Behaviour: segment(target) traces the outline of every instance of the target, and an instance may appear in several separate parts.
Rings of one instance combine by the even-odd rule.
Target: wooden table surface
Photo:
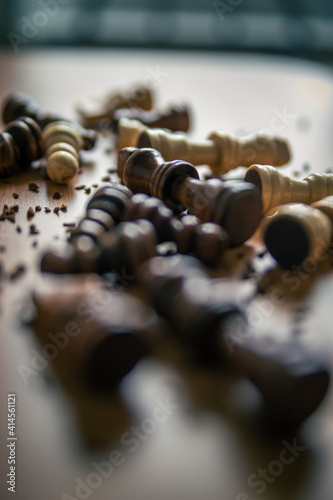
[[[32,332],[22,326],[20,320],[33,290],[48,285],[66,286],[65,281],[41,275],[38,270],[42,252],[47,248],[66,245],[66,223],[78,222],[89,196],[84,190],[75,190],[77,185],[109,184],[101,179],[108,174],[115,180],[115,157],[112,137],[105,136],[96,151],[84,153],[82,172],[68,187],[59,186],[46,179],[42,169],[29,170],[0,181],[1,204],[20,205],[15,224],[7,220],[0,222],[1,300],[0,380],[1,392],[1,498],[12,498],[5,483],[8,470],[6,442],[7,393],[17,393],[17,500],[81,498],[106,499],[208,499],[245,500],[251,499],[330,500],[333,488],[333,399],[331,390],[318,411],[295,435],[271,436],[256,416],[257,398],[251,387],[243,381],[231,382],[225,377],[215,378],[185,367],[171,356],[169,362],[151,361],[141,367],[128,383],[129,405],[138,406],[142,419],[150,415],[156,398],[172,397],[182,407],[185,403],[172,380],[185,379],[185,389],[199,409],[198,416],[191,418],[178,410],[108,478],[89,492],[75,492],[79,477],[83,481],[95,470],[92,464],[106,459],[112,449],[117,449],[117,442],[105,453],[96,454],[86,449],[77,431],[71,406],[46,369],[24,382],[17,368],[21,365],[31,367],[33,353],[37,346]],[[325,67],[303,61],[271,57],[127,51],[50,51],[0,54],[0,101],[13,90],[21,90],[34,96],[45,109],[74,118],[76,103],[119,87],[130,89],[136,83],[148,83],[154,87],[158,106],[187,101],[193,110],[193,137],[204,138],[211,130],[218,129],[240,136],[255,130],[263,130],[286,137],[290,142],[294,159],[281,170],[296,177],[307,176],[307,170],[319,172],[332,168],[333,146],[333,74]],[[268,296],[257,296],[248,306],[249,317],[259,335],[266,333],[282,338],[296,335],[313,350],[324,354],[329,364],[333,367],[333,344],[331,310],[332,283],[331,262],[326,262],[324,273],[317,272],[288,277],[283,285],[287,300],[280,305],[273,305]],[[258,279],[269,281],[272,275],[266,271],[275,265],[268,256],[254,261],[255,276],[241,282],[235,279],[233,257],[231,253],[229,271],[224,268],[223,275],[230,280],[230,291],[240,301],[252,294]],[[303,448],[296,460],[263,486],[263,492],[247,482],[251,476],[278,459],[285,442],[292,443],[296,440]],[[38,205],[43,209],[27,221],[27,209]],[[67,205],[67,211],[56,214],[52,210],[63,203]],[[28,191],[29,182],[38,183],[39,192]],[[39,234],[30,236],[30,224],[35,224]],[[63,194],[60,200],[52,199],[55,190]],[[21,275],[14,277],[19,265],[24,267]],[[239,169],[230,176],[243,175],[244,169]],[[16,201],[12,196],[15,191],[20,196]],[[52,208],[46,215],[45,207]]]

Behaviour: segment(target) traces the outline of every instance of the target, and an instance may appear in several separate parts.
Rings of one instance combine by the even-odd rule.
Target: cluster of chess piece
[[[22,94],[12,94],[5,102],[2,113],[6,129],[0,136],[0,173],[8,174],[17,166],[25,166],[45,156],[47,175],[55,182],[68,183],[78,172],[80,151],[93,149],[99,133],[107,129],[116,136],[118,182],[97,190],[88,202],[84,215],[70,235],[66,248],[60,253],[51,249],[42,256],[41,271],[47,273],[86,276],[125,273],[131,277],[138,293],[145,302],[124,292],[105,291],[111,305],[98,313],[89,326],[85,325],[74,305],[87,300],[89,293],[84,284],[58,292],[56,303],[46,297],[34,295],[37,312],[34,328],[43,349],[49,341],[47,334],[50,317],[61,318],[63,313],[67,323],[58,327],[65,328],[69,319],[85,333],[77,337],[72,331],[67,334],[76,338],[74,343],[54,359],[55,370],[65,385],[70,381],[71,391],[77,394],[82,383],[94,393],[116,394],[120,383],[150,352],[154,353],[158,339],[151,326],[153,315],[164,318],[182,345],[212,367],[224,366],[249,379],[260,393],[270,418],[280,425],[298,425],[316,410],[327,392],[330,374],[322,362],[295,343],[271,339],[257,339],[254,333],[230,350],[230,343],[237,325],[250,331],[244,315],[229,297],[227,284],[220,284],[215,296],[205,266],[218,266],[227,249],[241,245],[251,238],[264,217],[263,232],[266,245],[278,262],[287,267],[319,252],[314,243],[320,233],[325,245],[330,244],[333,217],[333,176],[313,174],[302,181],[294,181],[276,169],[290,161],[289,145],[284,139],[258,136],[239,140],[221,132],[211,132],[206,140],[195,141],[186,133],[190,127],[190,114],[187,105],[172,106],[160,113],[154,106],[154,96],[150,89],[138,87],[129,92],[118,92],[108,96],[93,110],[79,106],[80,124],[43,111],[32,99]],[[239,166],[248,167],[244,180],[226,180],[220,176]],[[208,180],[200,179],[196,166],[208,165],[215,177]],[[281,242],[286,232],[294,250],[286,249]]]

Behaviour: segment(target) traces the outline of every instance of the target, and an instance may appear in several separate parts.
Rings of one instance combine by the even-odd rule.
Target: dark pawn
[[[149,148],[143,149],[125,148],[119,152],[118,161],[118,171],[124,184],[135,193],[139,192],[151,195],[163,200],[166,205],[176,212],[180,212],[187,208],[203,222],[214,222],[222,226],[229,236],[231,245],[238,245],[243,243],[251,237],[258,226],[261,217],[262,209],[261,193],[257,187],[247,182],[232,180],[223,182],[217,178],[207,181],[199,180],[198,173],[194,166],[187,162],[179,160],[165,162],[158,151]]]

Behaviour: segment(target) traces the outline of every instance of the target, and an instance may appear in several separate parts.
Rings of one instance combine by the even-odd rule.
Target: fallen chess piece
[[[270,209],[280,205],[295,202],[310,204],[323,198],[333,194],[333,174],[324,174],[314,173],[309,175],[302,180],[296,180],[282,173],[271,165],[261,165],[253,164],[247,171],[245,175],[245,181],[252,183],[258,187],[262,193],[263,213]]]
[[[211,282],[197,260],[186,256],[160,257],[149,260],[141,269],[139,280],[157,313],[168,320],[176,337],[190,349],[211,368],[225,366],[237,374],[248,378],[260,392],[271,421],[282,427],[294,427],[306,420],[318,407],[327,393],[330,376],[323,362],[305,349],[300,342],[293,341],[287,342],[270,337],[260,339],[250,328],[240,310],[230,301],[228,284],[221,285],[219,292],[211,286]],[[234,340],[240,328],[247,332],[238,342]]]
[[[267,212],[264,218],[262,228],[262,234],[263,240],[268,250],[271,254],[282,267],[290,269],[302,265],[304,261],[313,262],[320,262],[326,260],[327,250],[332,241],[333,213],[333,196],[329,196],[310,205],[300,204],[296,203],[283,205],[274,208]]]

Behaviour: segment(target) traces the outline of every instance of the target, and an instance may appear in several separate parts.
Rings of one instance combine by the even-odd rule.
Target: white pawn
[[[59,121],[50,124],[45,128],[43,134],[45,146],[46,168],[47,174],[51,180],[57,183],[65,184],[69,182],[74,178],[78,171],[79,165],[79,152],[83,146],[83,139],[77,127],[71,123]]]

